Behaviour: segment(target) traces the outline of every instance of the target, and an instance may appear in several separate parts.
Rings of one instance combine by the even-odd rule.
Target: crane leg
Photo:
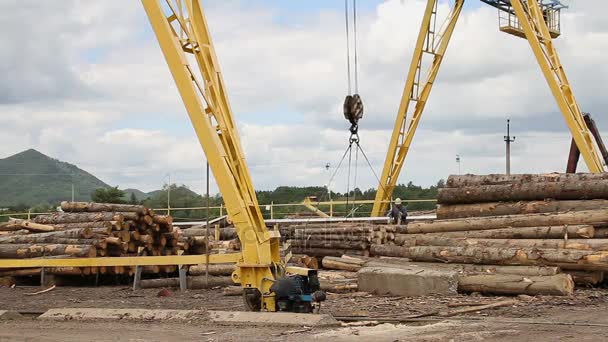
[[[397,182],[399,175],[434,83],[454,29],[464,4],[464,0],[456,0],[454,6],[443,27],[436,27],[437,7],[440,0],[428,0],[408,74],[408,77],[403,92],[380,181],[371,215],[376,216],[382,216],[387,211],[390,199]],[[432,56],[432,61],[425,77],[421,83],[423,60],[424,56]],[[407,119],[410,103],[414,103],[413,114],[408,124]]]
[[[586,124],[562,65],[552,39],[541,9],[537,1],[512,0],[511,4],[542,71],[571,132],[573,138],[590,172],[596,173],[605,171],[593,142],[593,138]]]

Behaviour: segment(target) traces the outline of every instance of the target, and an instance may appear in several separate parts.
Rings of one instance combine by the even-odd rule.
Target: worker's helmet
[[[395,204],[397,205],[401,205],[402,204],[402,200],[400,198],[396,198],[395,200]]]

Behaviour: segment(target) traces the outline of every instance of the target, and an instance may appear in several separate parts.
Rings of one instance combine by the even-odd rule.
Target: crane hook
[[[344,116],[351,124],[350,131],[352,135],[358,135],[358,121],[363,117],[364,109],[363,102],[358,94],[353,95],[347,95],[344,101],[344,107],[343,105],[344,112]]]

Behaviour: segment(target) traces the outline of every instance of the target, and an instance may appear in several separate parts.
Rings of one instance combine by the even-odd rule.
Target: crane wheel
[[[246,288],[243,292],[243,297],[247,310],[257,312],[261,311],[261,294],[259,290],[254,288]]]

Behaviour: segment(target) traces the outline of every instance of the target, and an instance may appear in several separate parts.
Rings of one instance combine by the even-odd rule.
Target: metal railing
[[[371,207],[367,210],[363,211],[359,210],[365,205],[373,205],[374,200],[357,200],[353,201],[337,200],[331,200],[329,201],[311,201],[310,204],[321,210],[331,217],[337,217],[350,215],[365,216],[371,214]],[[295,203],[277,203],[271,202],[267,204],[259,204],[265,219],[272,219],[301,212],[311,212],[303,202]],[[180,217],[178,211],[201,211],[201,218],[205,218],[206,210],[210,210],[219,211],[219,215],[213,216],[222,216],[226,214],[226,208],[223,203],[218,206],[174,207],[154,208],[155,211],[171,215],[173,213],[179,215],[174,217],[175,220],[186,220],[193,219],[193,217]],[[0,218],[5,217],[25,218],[30,219],[35,216],[52,214],[56,212],[35,212],[30,209],[28,212],[16,213],[8,213],[0,214]],[[406,203],[423,203],[436,202],[436,199],[402,199]]]

